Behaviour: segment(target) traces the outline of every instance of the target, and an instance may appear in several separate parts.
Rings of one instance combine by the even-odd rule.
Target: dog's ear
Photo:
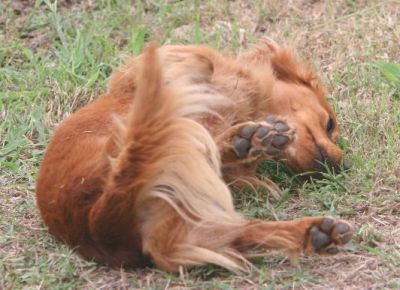
[[[274,71],[275,76],[279,79],[287,82],[300,83],[312,87],[318,86],[318,77],[310,65],[310,64],[300,61],[298,57],[294,54],[293,50],[288,47],[281,45],[270,39],[263,39],[249,52],[243,55],[242,57],[251,62],[260,64],[261,63],[270,64]]]
[[[273,53],[270,58],[271,64],[276,74],[277,78],[285,81],[290,82],[300,83],[308,86],[312,86],[312,85],[318,78],[314,71],[311,67],[310,64],[300,61],[294,53],[290,48],[282,48]]]
[[[286,82],[300,84],[305,86],[311,89],[316,95],[320,97],[324,97],[327,93],[326,88],[321,82],[318,76],[314,70],[310,63],[302,61],[295,55],[292,49],[285,47],[286,48],[281,48],[271,53],[270,58],[271,65],[277,78]]]

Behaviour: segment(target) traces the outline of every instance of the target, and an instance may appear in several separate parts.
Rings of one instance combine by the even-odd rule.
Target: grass
[[[297,0],[287,3],[279,0],[229,1],[225,0],[151,1],[106,0],[80,1],[23,1],[6,0],[0,3],[0,282],[0,289],[138,288],[143,289],[176,288],[209,289],[255,288],[270,289],[308,288],[367,289],[400,288],[400,280],[400,109],[399,88],[381,72],[382,63],[394,63],[400,59],[400,25],[400,1],[327,0],[311,1]],[[340,175],[328,174],[324,180],[302,183],[279,166],[267,164],[260,168],[274,177],[284,191],[281,200],[270,200],[265,192],[235,194],[235,200],[245,215],[269,219],[287,219],[309,215],[331,214],[345,217],[357,226],[355,238],[346,255],[328,258],[303,257],[298,266],[293,266],[283,255],[272,255],[255,261],[257,268],[249,274],[238,276],[216,267],[210,266],[183,271],[179,274],[170,274],[154,269],[128,270],[112,270],[83,260],[48,234],[37,212],[34,191],[35,177],[46,145],[56,125],[68,115],[94,98],[105,89],[106,80],[113,68],[120,65],[126,55],[139,54],[147,40],[156,40],[160,43],[204,43],[226,52],[241,52],[264,35],[281,40],[297,48],[300,54],[313,62],[330,88],[330,99],[338,114],[343,136],[340,141],[352,170]]]

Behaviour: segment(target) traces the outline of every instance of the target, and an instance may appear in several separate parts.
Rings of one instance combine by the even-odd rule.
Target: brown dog
[[[351,239],[352,227],[344,221],[329,217],[310,217],[297,220],[280,222],[248,221],[235,211],[230,192],[225,182],[248,177],[255,182],[254,171],[259,161],[266,159],[284,159],[296,171],[321,170],[319,161],[326,161],[335,168],[342,159],[341,150],[334,144],[338,134],[334,113],[324,97],[325,91],[310,68],[296,60],[291,51],[268,42],[239,57],[223,56],[206,47],[167,46],[157,49],[151,46],[143,55],[132,59],[111,77],[108,92],[71,116],[60,125],[47,149],[37,182],[37,201],[44,220],[52,234],[75,249],[87,258],[114,266],[143,266],[150,262],[167,271],[175,271],[180,267],[212,263],[234,270],[245,269],[250,265],[244,257],[270,249],[281,249],[292,255],[307,253],[336,254],[339,247]]]

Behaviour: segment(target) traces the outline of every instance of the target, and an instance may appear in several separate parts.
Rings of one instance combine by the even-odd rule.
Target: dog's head
[[[342,159],[342,150],[337,146],[336,142],[339,132],[335,115],[331,107],[327,101],[322,87],[310,87],[303,84],[299,84],[278,80],[274,87],[271,100],[269,103],[270,108],[268,109],[271,113],[284,117],[296,130],[294,141],[289,146],[282,157],[288,164],[292,168],[297,172],[314,171],[322,171],[326,169],[326,165],[336,171],[339,169]]]
[[[274,72],[276,79],[271,95],[266,103],[266,113],[283,116],[296,131],[294,140],[280,157],[286,161],[290,167],[297,172],[316,171],[320,172],[327,168],[325,164],[336,171],[341,167],[342,159],[342,151],[336,144],[339,132],[335,114],[326,98],[327,93],[324,87],[319,81],[313,70],[306,64],[299,62],[290,49],[280,47],[273,43],[269,42],[257,48],[251,55],[253,61],[271,66]]]

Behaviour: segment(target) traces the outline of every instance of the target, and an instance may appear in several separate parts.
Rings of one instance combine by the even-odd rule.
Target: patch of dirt
[[[6,4],[11,5],[14,11],[17,15],[23,14],[29,12],[34,8],[36,4],[36,0],[16,0],[12,1],[8,0],[5,0]],[[93,1],[77,0],[58,0],[57,3],[58,7],[70,7],[74,5],[80,4],[84,4],[86,5],[90,4],[87,2],[91,2]],[[43,1],[41,4],[42,7],[46,5]]]

